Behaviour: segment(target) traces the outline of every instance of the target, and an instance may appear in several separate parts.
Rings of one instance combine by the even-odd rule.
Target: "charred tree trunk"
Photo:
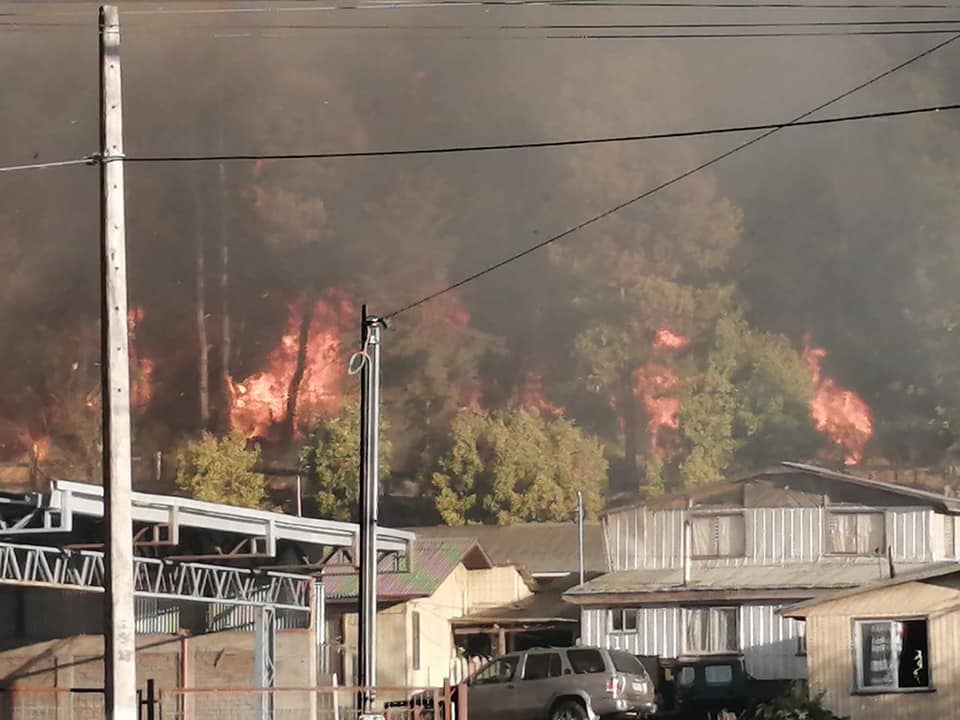
[[[207,430],[209,424],[210,415],[209,394],[209,347],[206,324],[206,278],[204,236],[202,203],[199,194],[195,194],[195,260],[196,282],[196,314],[197,334],[199,350],[198,361],[198,387],[201,429]]]
[[[286,412],[283,430],[283,441],[290,441],[293,436],[296,409],[300,388],[306,368],[309,333],[314,314],[315,297],[311,294],[305,299],[298,341],[298,351],[295,371],[291,379],[287,397]]]
[[[218,172],[218,176],[220,196],[220,227],[219,231],[221,271],[220,278],[221,312],[221,389],[223,396],[223,424],[225,430],[229,430],[229,414],[232,347],[229,294],[229,251],[226,210],[227,195],[225,166],[220,162]]]

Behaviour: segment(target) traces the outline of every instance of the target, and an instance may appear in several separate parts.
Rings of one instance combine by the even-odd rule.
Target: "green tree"
[[[340,520],[355,519],[359,487],[359,453],[360,407],[356,401],[347,404],[338,416],[318,415],[308,429],[305,443],[300,455],[300,470],[313,480],[317,488],[316,499],[319,512],[323,517]],[[380,445],[380,481],[386,481],[390,474],[391,443],[383,436]],[[381,422],[381,434],[387,427],[387,423]]]
[[[809,406],[814,393],[810,373],[799,354],[784,337],[754,331],[738,315],[725,315],[716,324],[713,346],[707,354],[705,371],[689,387],[681,403],[680,430],[687,445],[678,466],[684,486],[693,486],[721,480],[732,470],[750,470],[788,458],[808,459],[823,445],[823,439],[813,426]]]
[[[256,508],[263,506],[266,494],[266,481],[264,475],[253,471],[261,459],[259,447],[248,449],[246,437],[240,432],[234,432],[220,439],[209,433],[203,433],[201,439],[190,444],[178,456],[177,487],[197,499],[237,506]]]
[[[458,414],[452,425],[452,445],[433,474],[437,509],[445,522],[452,525],[474,522],[503,525],[518,522],[564,521],[570,519],[577,505],[576,492],[582,491],[587,515],[593,517],[602,507],[608,468],[600,443],[565,418],[545,418],[521,409],[487,412],[465,410]]]

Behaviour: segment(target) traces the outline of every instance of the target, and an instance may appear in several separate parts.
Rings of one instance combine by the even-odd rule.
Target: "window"
[[[611,632],[630,632],[637,630],[637,620],[638,610],[627,610],[613,609],[611,612]]]
[[[737,608],[691,608],[684,611],[685,634],[685,652],[692,654],[711,654],[734,653],[739,651],[738,613]]]
[[[677,682],[680,686],[687,687],[693,686],[695,681],[695,668],[691,666],[684,666],[681,671]]]
[[[745,553],[745,527],[743,514],[699,515],[691,517],[692,558],[744,557]]]
[[[626,652],[614,650],[610,650],[609,653],[616,671],[624,674],[640,676],[646,678],[647,674],[646,670],[638,658]]]
[[[513,678],[519,659],[517,656],[506,656],[487,665],[476,674],[470,684],[479,685],[486,685],[510,682]]]
[[[561,677],[561,659],[559,653],[540,653],[538,654],[531,654],[527,656],[524,667],[523,676],[523,680],[537,680],[557,677]]]
[[[588,649],[572,649],[567,651],[567,657],[570,665],[574,673],[579,674],[592,674],[605,672],[605,663],[601,654],[598,650]]]
[[[797,638],[797,656],[807,656],[807,645],[805,631],[805,627],[801,624]]]
[[[712,686],[722,686],[731,685],[733,678],[733,668],[729,665],[709,665],[704,668],[706,684]]]
[[[421,640],[420,613],[414,610],[411,614],[411,623],[412,627],[411,631],[412,643],[412,664],[414,670],[420,670],[421,662]]]
[[[856,651],[857,690],[864,692],[892,692],[918,690],[930,688],[927,620],[912,620],[881,620],[857,621],[854,628]]]
[[[886,552],[884,514],[876,512],[866,513],[843,512],[830,512],[827,516],[827,533],[826,544],[828,553],[846,555],[880,555]]]

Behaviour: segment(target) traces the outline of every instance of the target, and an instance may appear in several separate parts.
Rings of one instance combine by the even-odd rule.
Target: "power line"
[[[0,167],[0,173],[4,173],[58,167],[62,167],[76,165],[91,165],[96,163],[94,158],[88,157],[89,158],[26,164]]]
[[[782,128],[837,124],[875,119],[892,118],[946,111],[960,110],[960,103],[938,105],[798,121],[732,126],[683,131],[528,142],[479,145],[414,148],[383,150],[303,153],[196,155],[142,156],[127,156],[123,159],[128,163],[179,163],[271,160],[270,161],[367,158],[404,156],[456,154],[596,145],[721,135]]]
[[[701,22],[679,23],[514,23],[485,24],[481,23],[439,24],[382,23],[378,24],[335,23],[327,24],[261,24],[203,25],[186,28],[179,26],[169,28],[178,30],[209,31],[245,30],[346,31],[362,30],[407,32],[412,31],[480,30],[485,31],[559,30],[653,30],[761,28],[871,27],[960,25],[960,18],[936,19],[881,20],[824,20],[768,22]],[[77,22],[65,23],[8,21],[0,19],[0,27],[17,28],[86,28],[89,24]],[[156,24],[134,22],[125,22],[124,29],[160,29]]]
[[[628,207],[712,166],[790,126],[797,124],[814,114],[849,97],[857,92],[886,78],[960,39],[959,33],[911,57],[906,60],[799,115],[790,122],[765,132],[733,147],[686,171],[644,191],[565,230],[465,277],[442,289],[426,295],[384,316],[388,320],[422,305],[463,286],[594,224]]]

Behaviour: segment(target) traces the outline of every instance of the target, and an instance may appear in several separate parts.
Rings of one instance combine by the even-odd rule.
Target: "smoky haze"
[[[317,152],[485,144],[681,130],[788,120],[943,39],[942,35],[663,39],[622,36],[659,32],[743,33],[744,28],[702,30],[622,28],[650,24],[958,20],[960,9],[747,9],[610,5],[392,7],[318,10],[287,2],[248,4],[268,12],[208,13],[226,3],[147,3],[122,3],[125,144],[128,156]],[[387,414],[392,420],[398,474],[416,475],[423,434],[407,416],[425,411],[417,389],[456,384],[466,398],[478,385],[487,405],[504,404],[529,371],[544,376],[544,390],[584,427],[617,445],[617,428],[607,404],[577,395],[584,372],[573,355],[580,331],[596,320],[575,303],[588,285],[559,270],[589,258],[608,236],[629,227],[669,238],[677,216],[707,203],[739,217],[738,239],[723,262],[675,270],[690,285],[735,285],[748,321],[760,330],[784,334],[799,352],[806,334],[827,351],[824,369],[871,405],[877,425],[870,456],[896,463],[940,464],[953,438],[943,436],[943,409],[960,400],[949,379],[950,350],[917,314],[938,318],[957,303],[931,269],[952,256],[956,176],[960,160],[956,115],[943,114],[786,130],[696,177],[670,201],[653,197],[473,284],[448,298],[401,316],[384,340]],[[606,146],[430,156],[326,160],[129,165],[126,169],[130,302],[144,311],[136,329],[136,353],[151,361],[152,396],[136,413],[137,455],[172,451],[202,428],[226,429],[231,400],[222,380],[222,245],[228,245],[229,372],[238,382],[263,370],[288,327],[291,304],[306,307],[331,289],[386,313],[502,257],[555,234],[747,138],[728,136]],[[50,437],[77,457],[91,433],[84,411],[94,386],[98,298],[98,182],[96,168],[83,166],[0,175],[1,334],[6,360],[0,380],[0,460],[20,462],[38,437]],[[0,3],[1,165],[88,156],[98,143],[96,5],[85,3]],[[826,114],[852,114],[952,102],[960,99],[959,42],[831,108]],[[202,250],[211,411],[205,424],[198,411],[197,247]],[[82,474],[83,461],[71,460],[49,471]],[[297,451],[279,442],[275,458],[289,465]],[[462,326],[462,334],[440,332],[437,317]],[[909,443],[900,433],[907,426],[925,428]],[[417,367],[445,367],[421,382]],[[462,360],[460,347],[474,348],[475,358]],[[344,330],[343,352],[356,338]]]

